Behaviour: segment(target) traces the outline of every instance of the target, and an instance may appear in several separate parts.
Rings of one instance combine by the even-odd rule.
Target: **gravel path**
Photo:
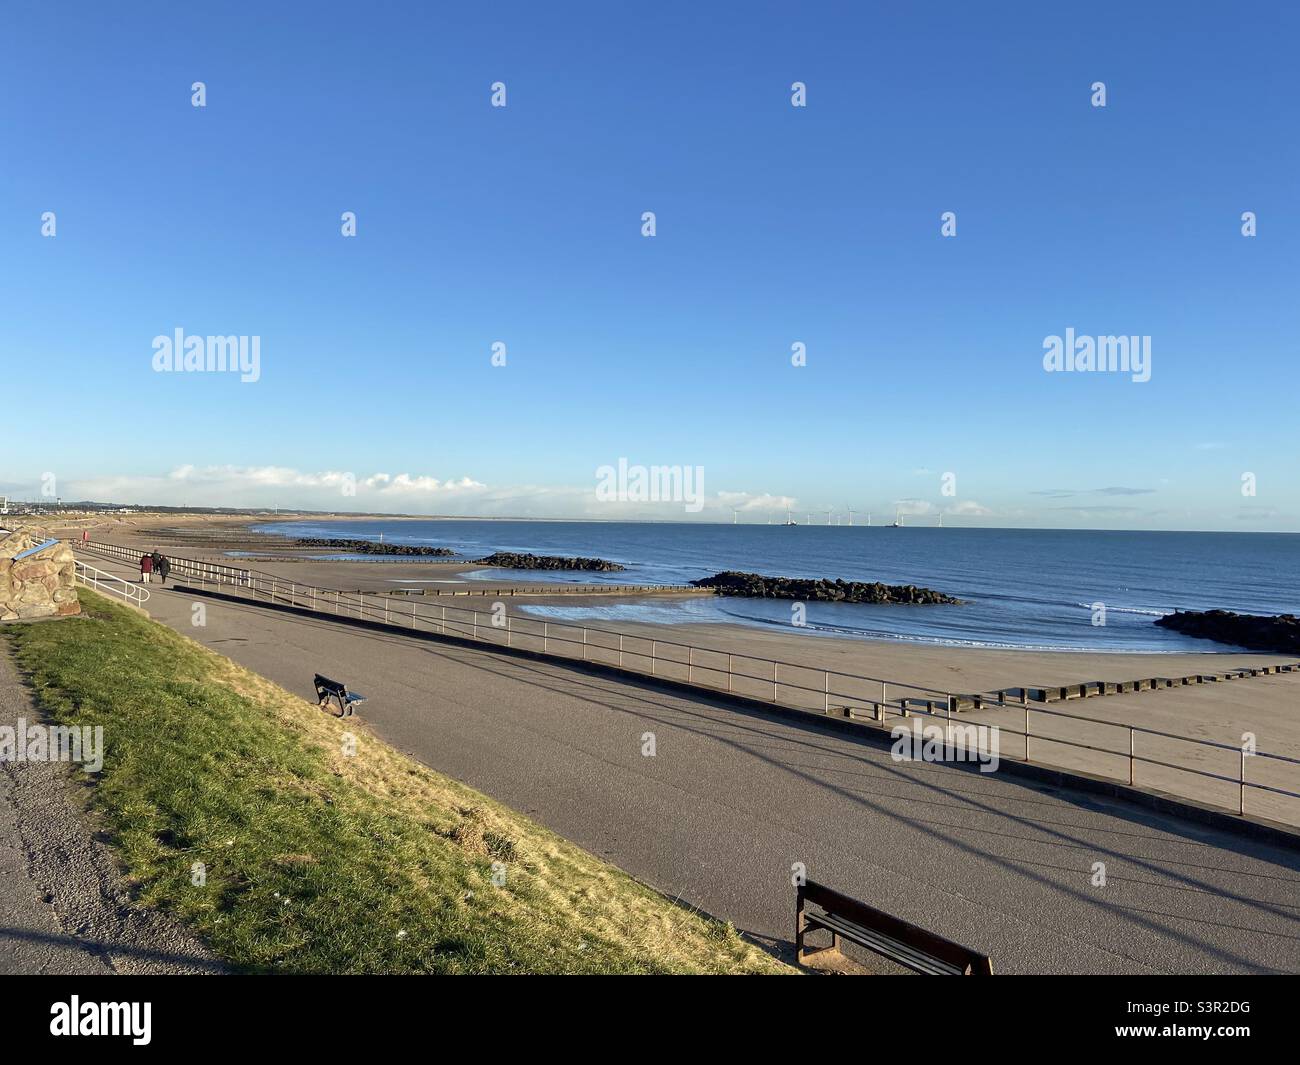
[[[165,915],[132,906],[127,887],[108,849],[96,839],[90,816],[82,809],[87,792],[75,782],[80,773],[64,763],[0,761],[0,975],[190,974],[222,971],[222,966],[207,949]],[[20,718],[31,724],[43,721],[19,675],[7,643],[0,637],[0,726],[14,727]]]

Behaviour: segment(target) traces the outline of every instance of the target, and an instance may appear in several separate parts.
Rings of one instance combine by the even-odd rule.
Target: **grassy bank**
[[[557,973],[790,972],[723,925],[689,912],[512,810],[399,754],[352,720],[339,720],[171,630],[82,590],[84,616],[55,623],[2,626],[45,711],[62,724],[104,725],[106,757],[92,794],[141,904],[172,911],[236,967],[256,971],[323,972]],[[195,885],[195,863],[201,863],[207,879]],[[356,738],[355,754],[346,753],[349,732]]]

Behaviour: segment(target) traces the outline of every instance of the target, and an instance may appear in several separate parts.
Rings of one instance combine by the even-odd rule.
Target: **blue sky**
[[[64,498],[441,513],[730,519],[733,505],[753,521],[785,507],[948,515],[945,524],[1300,530],[1296,466],[1297,208],[1300,13],[1276,4],[367,4],[178,7],[53,4],[11,12],[0,48],[4,158],[0,164],[1,494],[34,496],[49,471]],[[596,503],[594,470],[623,456],[632,464],[703,467],[705,509]],[[1043,371],[1043,339],[1066,332],[1151,336],[1152,378]],[[261,378],[152,370],[154,336],[185,333],[260,336]],[[341,212],[356,211],[358,236],[341,236]],[[1258,237],[1241,236],[1241,212],[1256,212]],[[790,106],[792,82],[807,83],[807,107]],[[942,212],[957,213],[957,236],[940,236]],[[191,107],[192,82],[206,83],[207,107]],[[506,83],[507,107],[489,105],[495,81]],[[641,236],[642,212],[656,212],[657,235]],[[507,365],[491,366],[492,342],[507,344]],[[1093,82],[1106,83],[1107,107],[1091,106]],[[790,365],[794,342],[807,344],[807,366]],[[45,211],[56,212],[57,236],[40,234]]]

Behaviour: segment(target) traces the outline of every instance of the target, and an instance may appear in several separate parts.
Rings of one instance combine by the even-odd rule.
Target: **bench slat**
[[[933,974],[961,975],[963,968],[936,959],[902,942],[842,920],[828,913],[809,916],[809,922],[839,934],[915,970]]]
[[[988,957],[971,949],[814,882],[808,881],[797,886],[797,917],[796,938],[802,955],[802,936],[810,928],[824,928],[916,971],[929,974],[974,975],[992,975],[992,966]],[[819,910],[805,909],[807,902],[817,906]]]
[[[915,971],[933,975],[962,975],[964,968],[936,959],[897,940],[825,913],[810,913],[805,916],[809,927],[819,927],[837,933],[902,965]]]

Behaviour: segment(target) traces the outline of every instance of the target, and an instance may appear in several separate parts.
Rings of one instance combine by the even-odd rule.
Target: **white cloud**
[[[731,521],[733,509],[759,515],[782,515],[798,503],[793,497],[756,493],[724,491],[705,497],[703,511],[688,514],[681,503],[602,502],[596,498],[594,481],[590,486],[538,485],[490,486],[467,475],[447,479],[407,472],[303,471],[284,466],[185,465],[163,474],[75,479],[61,485],[63,498],[127,504],[325,511],[567,518]]]
[[[794,497],[722,491],[717,494],[717,503],[720,507],[733,508],[741,512],[766,511],[783,513],[787,510],[796,509],[798,500]]]
[[[937,509],[932,503],[922,500],[908,499],[894,501],[895,510],[905,516],[923,516],[936,513]]]
[[[443,481],[433,477],[380,473],[360,476],[349,471],[306,472],[279,466],[242,467],[231,465],[206,466],[182,465],[163,475],[104,477],[70,481],[65,487],[65,498],[177,506],[279,507],[283,509],[348,510],[384,509],[400,503],[422,509],[454,499],[463,499],[486,490],[487,486],[468,477]]]
[[[989,508],[984,506],[973,500],[966,500],[955,503],[946,509],[945,513],[953,515],[976,516],[991,516],[994,512]]]

